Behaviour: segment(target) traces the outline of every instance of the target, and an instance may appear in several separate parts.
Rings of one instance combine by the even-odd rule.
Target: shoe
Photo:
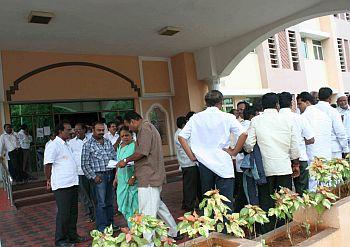
[[[121,230],[120,226],[114,225],[113,226],[113,232],[115,233],[120,231]]]
[[[69,242],[70,244],[74,244],[86,242],[88,239],[89,238],[85,237],[77,235],[78,236],[74,236],[76,237],[70,239]]]
[[[91,218],[90,218],[86,221],[90,223],[96,222],[95,221],[95,219]]]
[[[74,244],[70,243],[59,243],[61,244],[56,244],[55,247],[74,247]]]
[[[182,234],[178,233],[176,237],[171,237],[171,236],[169,237],[176,241],[182,240],[184,237]]]

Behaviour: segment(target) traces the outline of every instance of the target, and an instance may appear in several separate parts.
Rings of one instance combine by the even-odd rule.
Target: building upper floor
[[[227,95],[248,95],[252,96],[256,95],[260,95],[269,91],[283,91],[288,90],[294,93],[302,91],[314,91],[323,86],[328,86],[334,89],[335,92],[350,92],[350,86],[350,13],[339,13],[341,14],[330,15],[308,20],[279,32],[273,35],[259,45],[246,56],[237,66],[228,77],[220,78],[220,89]]]

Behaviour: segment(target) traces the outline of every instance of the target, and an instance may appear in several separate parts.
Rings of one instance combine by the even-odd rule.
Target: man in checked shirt
[[[96,211],[95,215],[96,219],[96,229],[103,232],[106,227],[112,224],[114,225],[113,220],[114,213],[113,200],[113,185],[114,175],[113,170],[107,167],[109,161],[116,159],[116,154],[113,145],[109,140],[104,138],[104,124],[101,122],[97,122],[93,124],[93,133],[91,138],[83,145],[81,161],[82,170],[87,178],[94,180],[94,185],[95,203]],[[116,231],[118,227],[114,226],[114,230]]]

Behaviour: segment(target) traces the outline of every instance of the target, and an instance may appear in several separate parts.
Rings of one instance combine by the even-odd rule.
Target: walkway
[[[31,246],[54,246],[55,214],[55,203],[51,202],[22,208],[18,211],[8,205],[6,194],[1,188],[0,191],[0,236],[2,247]],[[182,191],[182,182],[178,181],[170,184],[166,184],[163,188],[162,198],[175,218],[179,217],[184,213],[181,209]],[[80,235],[88,236],[90,231],[94,228],[94,224],[87,222],[81,207],[79,207],[79,215],[77,228]],[[116,216],[115,221],[117,224],[125,226],[126,224],[122,216]],[[88,246],[89,242],[79,245],[80,246]]]

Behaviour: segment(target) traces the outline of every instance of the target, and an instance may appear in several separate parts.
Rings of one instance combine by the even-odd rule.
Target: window
[[[346,72],[345,58],[344,54],[344,50],[343,46],[342,39],[338,38],[337,41],[338,52],[340,61],[341,70],[342,72]]]
[[[308,49],[307,45],[306,40],[305,38],[301,38],[302,48],[303,57],[307,59],[308,57]]]
[[[324,60],[323,56],[322,45],[321,41],[314,40],[312,41],[313,45],[314,57],[316,60]]]
[[[297,71],[300,70],[299,58],[298,54],[298,50],[296,40],[296,36],[295,31],[288,30],[288,34],[290,49],[291,57],[293,68],[293,70]]]
[[[223,109],[225,112],[229,112],[233,109],[234,109],[233,99],[231,98],[225,98],[223,104]]]
[[[277,52],[276,43],[274,36],[271,36],[268,40],[268,44],[270,56],[271,67],[276,68],[280,67],[279,66],[279,61]]]
[[[153,107],[149,114],[149,119],[150,121],[155,127],[158,131],[161,137],[162,145],[168,145],[167,125],[167,117],[165,112],[158,106],[153,106]]]
[[[350,21],[350,12],[346,12],[345,15],[346,20],[349,21]]]

